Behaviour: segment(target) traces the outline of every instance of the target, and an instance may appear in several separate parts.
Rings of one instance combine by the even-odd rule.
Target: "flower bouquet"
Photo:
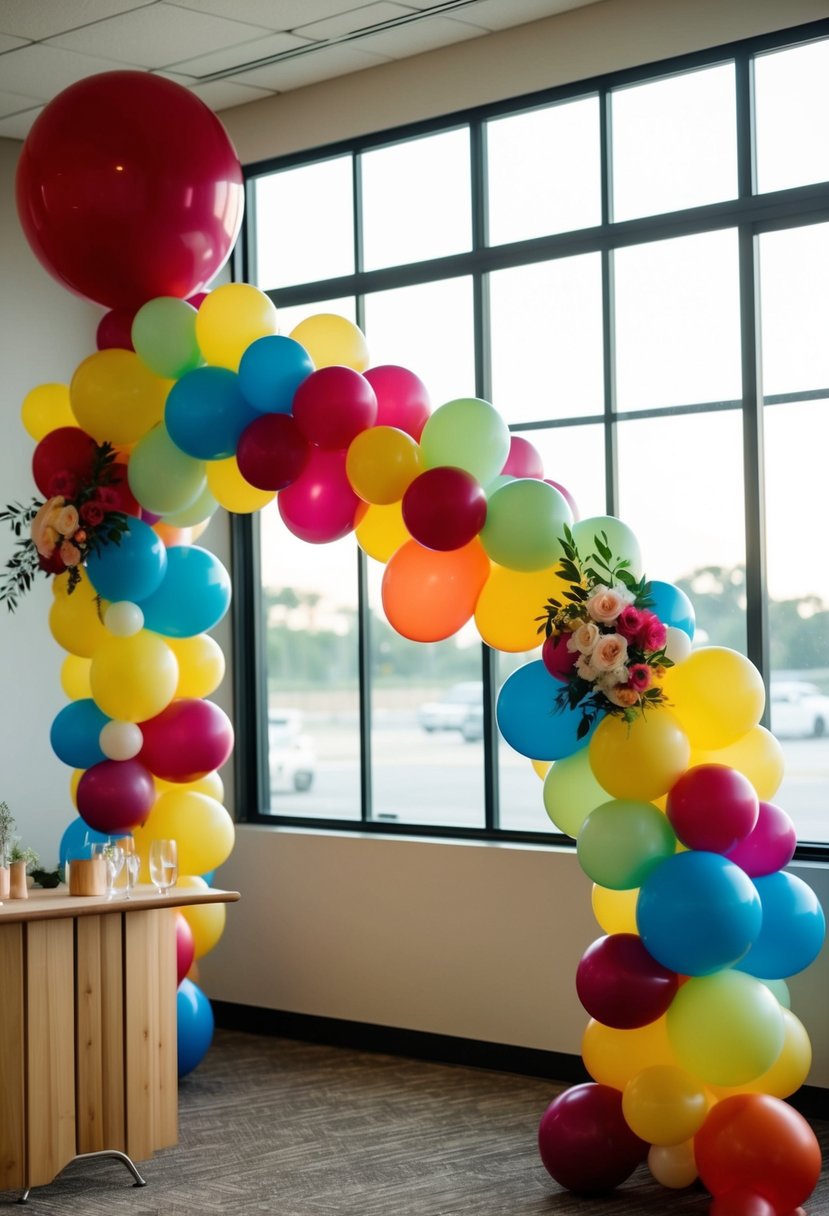
[[[616,714],[631,722],[649,707],[667,704],[660,682],[672,662],[665,654],[667,627],[650,609],[649,583],[643,578],[637,580],[631,572],[629,560],[614,558],[605,532],[593,538],[596,551],[581,557],[570,529],[566,527],[560,542],[564,556],[559,563],[558,575],[569,587],[559,598],[548,598],[538,631],[546,634],[541,657],[548,671],[565,685],[557,696],[557,708],[580,708],[583,715],[576,734],[582,739],[600,714]]]

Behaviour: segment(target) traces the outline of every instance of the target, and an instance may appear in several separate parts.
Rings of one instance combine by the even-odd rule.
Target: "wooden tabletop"
[[[133,890],[128,900],[121,891],[108,900],[105,896],[71,896],[64,885],[51,889],[30,889],[28,899],[3,901],[0,905],[0,924],[14,922],[127,912],[157,908],[186,906],[196,904],[238,901],[239,892],[210,888],[173,887],[166,895],[160,895],[154,886],[140,883]]]

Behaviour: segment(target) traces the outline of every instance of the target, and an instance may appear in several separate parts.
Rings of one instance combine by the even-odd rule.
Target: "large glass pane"
[[[405,367],[420,377],[427,387],[434,407],[454,398],[475,396],[475,370],[472,283],[468,278],[446,280],[370,294],[365,297],[365,324],[372,365],[393,364]]]
[[[826,791],[829,778],[829,574],[821,540],[825,490],[825,453],[829,444],[829,399],[765,407],[765,457],[771,682],[770,687],[771,727],[783,746],[786,767],[783,784],[773,800],[794,818],[800,839],[829,843],[829,818],[826,813]]]
[[[735,90],[733,64],[729,63],[617,90],[612,93],[613,219],[618,221],[697,206],[737,196]]]
[[[601,221],[599,98],[593,96],[497,119],[486,124],[489,243],[494,245],[598,225]]]
[[[615,253],[615,283],[617,407],[620,411],[738,399],[741,393],[738,245],[736,230],[726,230],[625,248]]]
[[[528,430],[520,433],[541,453],[545,477],[555,482],[566,490],[575,502],[579,519],[606,513],[606,498],[604,432],[601,424],[589,424]]]
[[[275,501],[261,512],[261,569],[264,618],[264,657],[267,679],[270,805],[263,808],[270,813],[328,818],[357,819],[361,818],[357,617],[357,560],[353,536],[325,546],[322,561],[319,548],[293,536],[282,523]]]
[[[363,261],[365,270],[415,262],[465,251],[471,249],[471,212],[469,130],[463,128],[392,145],[362,154]]]
[[[618,448],[620,517],[632,528],[640,543],[646,576],[683,587],[694,603],[697,620],[695,643],[727,646],[746,653],[745,561],[742,435],[741,415],[738,410],[627,421],[618,425]]]
[[[760,237],[760,265],[763,389],[766,396],[827,388],[829,382],[829,224],[820,224],[765,234]]]
[[[543,801],[542,777],[548,766],[533,761],[516,751],[498,734],[499,795],[500,825],[503,830],[554,833],[558,831],[547,816]],[[525,663],[539,658],[540,650],[521,655],[500,653],[496,654],[497,687],[501,687],[510,674]]]
[[[829,122],[829,41],[823,40],[797,47],[758,56],[754,65],[755,88],[757,187],[762,192],[782,189],[829,179],[829,144],[825,138]]]
[[[340,276],[354,272],[352,157],[348,155],[277,172],[255,180],[256,250],[255,282],[263,290]]]
[[[602,297],[601,262],[599,254],[588,254],[494,272],[490,277],[493,400],[503,417],[511,424],[603,413]]]

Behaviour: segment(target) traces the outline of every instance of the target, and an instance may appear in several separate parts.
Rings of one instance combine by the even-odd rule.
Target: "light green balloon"
[[[530,572],[551,566],[563,556],[560,541],[565,525],[572,525],[572,512],[564,496],[553,486],[542,480],[530,478],[519,478],[499,487],[488,499],[486,520],[479,537],[489,557],[498,564],[517,571]]]
[[[203,362],[200,350],[196,341],[196,309],[186,301],[172,297],[158,297],[149,301],[138,310],[133,321],[131,335],[134,348],[140,359],[157,376],[167,379],[177,379]]]
[[[652,803],[621,800],[611,800],[597,807],[586,818],[577,836],[577,854],[583,870],[595,883],[613,890],[628,890],[640,887],[654,867],[661,861],[675,853],[676,837],[665,815]]]
[[[763,985],[769,989],[776,998],[781,1007],[791,1011],[791,1000],[789,988],[785,980],[781,979],[773,979],[769,980],[759,980]]]
[[[204,488],[194,502],[184,509],[173,513],[164,515],[163,522],[175,527],[190,527],[203,522],[211,517],[218,508],[219,505],[206,483]]]
[[[543,801],[550,820],[561,832],[575,839],[587,816],[598,806],[608,801],[610,796],[597,781],[590,765],[588,748],[583,748],[573,754],[555,762],[546,775],[543,788]]]
[[[732,1087],[752,1081],[769,1069],[784,1046],[785,1030],[782,1008],[773,995],[761,982],[741,972],[727,969],[711,975],[691,978],[679,988],[667,1013],[668,1036],[680,1065],[709,1084]]]
[[[597,516],[578,521],[571,528],[581,558],[585,559],[588,554],[595,552],[594,537],[605,534],[614,559],[614,566],[621,558],[630,560],[629,571],[637,579],[643,575],[643,562],[639,543],[633,531],[621,520],[612,516]]]
[[[500,474],[509,454],[510,446],[510,431],[497,410],[488,402],[475,398],[463,398],[448,402],[434,411],[427,421],[420,439],[421,453],[425,469],[446,466],[461,468],[474,476],[481,484],[485,484]]]
[[[175,445],[162,422],[153,428],[134,446],[128,465],[128,482],[134,496],[147,511],[160,515],[181,511],[189,507],[203,491],[206,484],[205,463],[188,455]]]

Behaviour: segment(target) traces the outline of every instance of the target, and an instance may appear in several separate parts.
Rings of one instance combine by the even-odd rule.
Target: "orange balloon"
[[[167,547],[187,545],[191,544],[193,539],[193,529],[189,527],[179,528],[173,526],[162,521],[159,521],[152,525],[153,529]]]
[[[438,551],[427,549],[412,539],[392,556],[383,575],[382,586],[382,601],[387,618],[395,630],[403,636],[418,642],[433,642],[445,639],[458,632],[472,618],[476,603],[490,570],[489,560],[479,540],[475,538],[465,546],[453,551]]]

